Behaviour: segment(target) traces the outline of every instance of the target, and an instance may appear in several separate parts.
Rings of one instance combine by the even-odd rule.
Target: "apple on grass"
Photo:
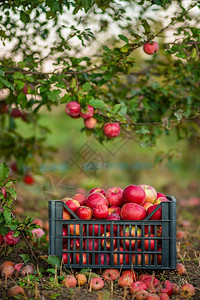
[[[126,226],[126,227],[121,229],[120,232],[120,236],[123,237],[133,237],[133,238],[131,239],[121,239],[121,243],[123,247],[124,243],[125,243],[125,246],[128,250],[131,246],[131,249],[133,249],[135,248],[135,244],[137,244],[137,247],[139,247],[141,243],[141,240],[138,240],[134,239],[135,236],[136,237],[141,237],[141,232],[140,228],[137,228],[136,230],[136,226]]]
[[[120,276],[120,274],[119,270],[115,269],[114,269],[110,268],[112,269],[107,269],[103,271],[102,276],[105,281],[113,281],[117,280]]]
[[[97,291],[101,290],[104,286],[104,281],[99,277],[95,277],[91,279],[89,284],[90,288],[91,289],[95,291]]]
[[[109,138],[113,138],[119,136],[120,132],[120,127],[119,123],[115,122],[116,123],[108,123],[104,125],[103,130],[105,136]]]
[[[135,185],[129,185],[124,189],[122,194],[123,204],[130,203],[128,202],[135,203],[141,205],[145,202],[145,199],[146,195],[144,189],[139,186]]]
[[[111,245],[113,245],[112,249],[113,247],[113,249],[116,248],[117,244],[117,240],[112,237],[111,238],[111,233],[109,232],[107,232],[101,235],[106,238],[101,239],[101,245],[103,249],[109,250],[111,249]]]
[[[184,284],[181,287],[181,296],[185,299],[191,299],[195,294],[195,290],[194,286],[188,283]]]
[[[159,48],[158,42],[157,44],[155,41],[151,41],[149,42],[145,42],[143,46],[143,49],[146,54],[151,55],[152,55],[156,52],[158,52]]]
[[[75,212],[77,216],[81,219],[85,220],[89,220],[92,219],[92,209],[90,207],[86,206],[79,206]]]
[[[13,246],[19,243],[20,239],[20,235],[19,234],[16,238],[14,235],[16,233],[12,230],[8,232],[4,237],[4,241],[7,245],[12,246]]]
[[[147,213],[144,207],[135,203],[127,203],[122,207],[121,212],[121,214],[120,215],[122,220],[142,220],[146,218],[147,214]],[[149,210],[151,208],[150,206]]]
[[[123,203],[122,196],[123,190],[119,187],[113,187],[109,188],[106,192],[105,195],[108,201],[110,206],[121,206]]]
[[[68,288],[76,287],[77,283],[77,282],[76,278],[72,275],[66,275],[63,281],[61,282]]]
[[[86,205],[91,208],[94,208],[95,206],[104,205],[109,206],[108,201],[104,195],[103,197],[103,194],[95,192],[90,194],[89,194],[88,198],[86,200]]]
[[[159,291],[161,291],[161,293],[165,293],[169,295],[170,297],[172,295],[173,291],[173,285],[172,284],[169,280],[165,280],[163,288]]]
[[[129,277],[131,276],[125,275],[121,275],[123,276],[120,276],[118,280],[118,284],[119,286],[124,288],[126,287],[130,287],[133,282],[133,278]]]
[[[109,213],[108,206],[104,204],[102,205],[96,205],[92,210],[93,217],[96,219],[105,219],[107,218]]]
[[[122,273],[122,277],[124,275],[129,276],[134,279],[132,280],[135,281],[137,280],[137,276],[135,272],[133,271],[135,270],[130,269],[132,270],[124,270]]]
[[[157,197],[157,193],[154,187],[153,187],[149,185],[141,184],[143,185],[139,185],[139,187],[141,187],[145,192],[145,202],[148,202],[153,203]]]
[[[130,287],[130,293],[132,294],[136,294],[141,291],[146,290],[147,288],[146,284],[142,281],[138,280],[140,281],[137,281],[133,282],[131,286]]]
[[[79,103],[75,101],[70,101],[70,102],[66,104],[65,109],[66,114],[68,115],[72,118],[79,118],[80,116],[81,107]]]

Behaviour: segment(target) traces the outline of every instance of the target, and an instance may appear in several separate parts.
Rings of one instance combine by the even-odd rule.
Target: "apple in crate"
[[[110,250],[111,248],[112,242],[113,244],[113,250],[117,245],[117,240],[112,237],[110,232],[105,232],[107,233],[102,234],[102,237],[105,237],[105,239],[101,239],[101,245],[103,249]],[[110,237],[112,238],[109,238]]]
[[[63,263],[66,264],[70,264],[72,261],[72,255],[73,254],[69,253],[64,252],[63,255]],[[64,249],[62,250],[66,250],[68,249]]]
[[[145,234],[144,237],[147,238],[149,238],[144,240],[146,241],[144,241],[145,249],[146,250],[150,250],[148,249],[153,250],[154,250],[155,242],[155,238],[154,240],[153,237],[155,237],[155,236],[154,234],[150,234],[150,237],[149,234]],[[151,236],[152,238],[152,239],[149,239]]]
[[[71,215],[67,212],[64,210],[63,213],[63,219],[67,220],[71,219]]]
[[[147,211],[149,207],[153,205],[152,203],[148,202],[144,202],[144,204],[142,205],[146,210]]]
[[[135,185],[129,185],[124,189],[122,194],[123,204],[131,202],[134,203],[138,203],[136,204],[142,205],[145,201],[146,194],[145,193],[144,189],[142,187]]]
[[[122,220],[142,220],[146,218],[147,214],[147,213],[144,207],[135,203],[126,203],[122,208],[121,213],[120,215]],[[149,210],[151,208],[150,206]]]
[[[90,238],[92,239],[85,239],[84,244],[84,249],[88,251],[88,250],[90,251],[94,250],[92,251],[96,250],[94,251],[100,250],[101,246],[99,249],[100,244],[99,246],[99,242],[98,239],[94,239]]]
[[[90,207],[86,206],[80,206],[80,208],[79,206],[75,212],[77,216],[81,219],[85,220],[89,220],[92,219],[92,209]]]
[[[119,206],[112,206],[110,207],[109,208],[109,215],[110,215],[114,213],[120,215],[121,209],[121,207]]]
[[[89,235],[92,236],[101,236],[104,232],[106,229],[104,231],[104,225],[96,224],[90,224],[89,227]],[[96,219],[91,219],[94,220]]]
[[[161,197],[165,197],[166,199],[166,197],[163,193],[159,193],[158,191],[157,196],[157,198],[156,199]]]
[[[151,265],[153,258],[151,254],[150,257],[150,262],[149,260],[149,256],[150,255],[146,254],[137,253],[137,254],[133,254],[132,257],[132,262],[134,266],[137,262],[137,265],[141,265],[142,263],[142,257],[144,254],[144,261],[145,265],[148,265],[150,263]],[[141,252],[141,249],[138,249],[137,252]],[[135,256],[137,255],[137,257]]]
[[[125,260],[125,264],[129,264],[129,255],[125,253],[115,253],[118,251],[122,252],[123,250],[124,252],[124,248],[123,247],[119,247],[119,251],[117,247],[116,249],[115,247],[113,254],[113,259],[114,265],[124,265],[124,258]],[[119,263],[118,261],[119,258]]]
[[[95,193],[97,192],[90,194],[86,200],[86,205],[91,208],[93,208],[98,205],[104,205],[109,206],[108,201],[105,196],[104,196],[100,193]]]
[[[122,196],[123,190],[119,187],[112,187],[106,191],[105,195],[111,207],[112,206],[121,206],[123,203]]]
[[[80,205],[78,201],[70,198],[65,198],[61,200],[64,201],[65,204],[74,212],[76,211],[79,206],[80,208]],[[71,212],[66,211],[69,213]],[[68,200],[65,200],[66,199]]]
[[[161,204],[159,203],[166,201],[170,201],[165,197],[160,197],[156,199],[153,204],[155,205],[156,204]]]
[[[126,226],[124,230],[123,227],[120,232],[120,236],[123,237],[141,237],[141,231],[138,227],[137,229],[137,231],[135,226],[131,226],[129,229],[129,226]],[[136,239],[132,238],[134,239],[129,239],[121,240],[122,247],[125,242],[125,246],[128,250],[131,244],[131,249],[135,249]],[[137,240],[137,243],[138,247],[140,246],[141,242],[141,240]]]
[[[102,253],[98,253],[100,254],[95,254],[95,264],[97,265],[101,265],[99,266],[104,265],[109,265],[110,261],[110,255],[108,253],[104,254]],[[99,260],[100,258],[100,262]]]
[[[76,253],[75,260],[76,258],[76,264],[81,264],[81,255],[82,257],[82,264],[85,265],[89,263],[90,265],[91,259],[91,258],[89,254],[85,253]],[[88,260],[87,258],[88,256]]]
[[[86,199],[85,195],[81,194],[77,194],[79,193],[76,194],[71,198],[78,201],[81,206],[85,205]]]
[[[151,220],[161,220],[162,216],[162,209],[161,207],[148,219]],[[148,216],[151,212],[155,211],[154,210],[158,205],[157,203],[156,205],[152,205],[152,206],[148,208],[147,212]]]
[[[151,187],[153,186],[143,184],[138,186],[141,187],[145,192],[145,202],[148,202],[153,203],[157,197],[157,193],[155,189],[156,188]]]
[[[69,225],[70,229],[70,235],[80,235],[81,232],[80,228],[81,230],[81,225],[77,224],[71,224]],[[85,225],[82,225],[82,233],[84,233],[85,229]]]
[[[101,188],[93,188],[89,193],[89,194],[96,193],[100,193],[105,196],[105,190]]]
[[[92,209],[92,213],[95,219],[105,219],[107,218],[109,213],[108,206],[104,204],[102,205],[97,205]]]
[[[80,239],[75,239],[75,241],[72,237],[70,240],[70,249],[73,250],[73,249],[78,250],[80,249]],[[84,246],[84,240],[83,242],[83,248]]]
[[[115,213],[114,213],[110,215],[108,215],[107,220],[115,220],[119,221],[121,218],[119,217],[121,216]],[[117,233],[118,229],[119,231],[121,227],[120,225],[113,225],[113,231],[115,233]],[[108,231],[111,231],[111,227],[112,225],[107,225],[106,227]]]

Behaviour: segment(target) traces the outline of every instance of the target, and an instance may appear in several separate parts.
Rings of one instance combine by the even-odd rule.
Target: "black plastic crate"
[[[142,221],[128,221],[122,220],[118,221],[102,220],[81,220],[67,207],[63,201],[57,200],[49,201],[49,255],[57,255],[63,260],[66,267],[79,268],[85,267],[96,268],[115,268],[154,269],[176,269],[176,199],[172,196],[168,196],[169,201],[165,201],[159,204],[153,212]],[[159,208],[162,208],[162,220],[148,220]],[[74,219],[66,220],[63,219],[63,210],[69,211]],[[110,236],[105,235],[106,232],[110,232]],[[151,234],[155,235],[152,238]]]

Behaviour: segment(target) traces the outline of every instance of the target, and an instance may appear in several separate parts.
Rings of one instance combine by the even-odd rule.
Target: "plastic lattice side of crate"
[[[168,201],[161,202],[150,215],[143,220],[139,221],[111,220],[80,220],[66,205],[63,201],[57,200],[49,201],[49,255],[58,255],[63,261],[66,267],[79,268],[85,267],[96,268],[115,268],[154,269],[176,269],[176,199],[172,196],[168,196]],[[149,220],[158,209],[162,209],[162,216],[161,220]],[[66,220],[62,219],[64,210],[71,214],[72,219]]]

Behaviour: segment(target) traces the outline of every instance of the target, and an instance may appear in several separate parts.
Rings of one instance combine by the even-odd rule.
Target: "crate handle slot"
[[[81,220],[70,208],[66,205],[64,201],[63,202],[63,207],[67,209],[68,211],[75,219],[80,220]]]

